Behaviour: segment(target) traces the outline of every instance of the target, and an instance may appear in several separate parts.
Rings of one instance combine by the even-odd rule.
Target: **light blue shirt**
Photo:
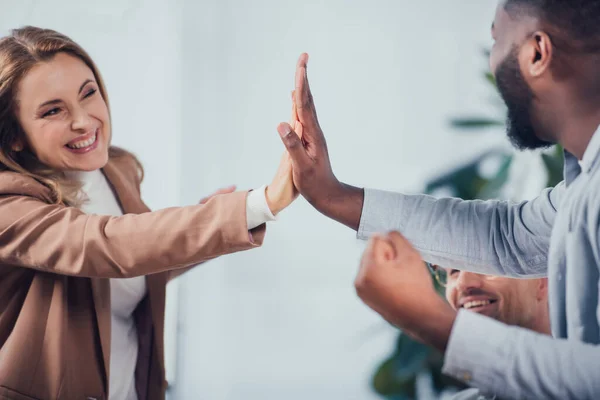
[[[366,189],[358,237],[364,239],[377,232],[399,230],[413,243],[426,261],[447,267],[481,273],[524,277],[549,276],[549,303],[553,338],[521,328],[509,326],[476,313],[460,310],[455,321],[447,348],[444,369],[445,373],[462,380],[486,393],[496,394],[499,398],[520,399],[600,399],[600,309],[599,305],[600,259],[600,128],[590,141],[580,165],[574,156],[565,152],[565,180],[554,188],[545,190],[534,200],[518,203],[499,201],[465,201],[458,199],[437,199],[424,195],[406,195]]]
[[[501,400],[496,398],[496,396],[492,395],[486,395],[480,392],[479,389],[474,388],[470,388],[459,392],[450,399],[453,400]]]

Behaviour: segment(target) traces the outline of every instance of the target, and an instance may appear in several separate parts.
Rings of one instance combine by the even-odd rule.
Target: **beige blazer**
[[[139,399],[164,399],[166,387],[163,356],[163,339],[166,283],[172,276],[190,266],[218,256],[261,246],[265,232],[265,224],[249,232],[246,223],[246,193],[240,192],[217,196],[204,205],[173,208],[151,212],[140,198],[140,180],[132,157],[127,155],[111,159],[103,170],[119,201],[125,215],[121,217],[88,215],[76,208],[50,204],[50,191],[35,180],[14,172],[0,172],[0,399],[65,399],[72,400],[107,399],[108,395],[111,319],[109,278],[122,278],[146,275],[148,294],[134,312],[139,339],[139,353],[135,374]]]

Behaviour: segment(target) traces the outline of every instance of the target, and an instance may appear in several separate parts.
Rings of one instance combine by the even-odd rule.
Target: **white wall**
[[[463,135],[450,131],[446,120],[460,111],[489,111],[486,98],[491,95],[481,76],[487,65],[480,48],[488,44],[495,2],[469,1],[369,1],[209,0],[201,1],[184,1],[183,20],[183,94],[182,201],[189,204],[218,187],[234,183],[245,189],[270,181],[283,148],[275,130],[277,123],[288,119],[295,62],[302,50],[310,53],[309,76],[337,177],[352,184],[394,190],[419,191],[425,179],[496,143],[506,143],[502,135]],[[350,230],[324,218],[300,200],[269,227],[264,248],[224,257],[190,273],[182,282],[180,346],[176,398],[222,400],[253,399],[374,399],[368,383],[375,366],[391,351],[395,332],[357,299],[352,285],[362,247]]]

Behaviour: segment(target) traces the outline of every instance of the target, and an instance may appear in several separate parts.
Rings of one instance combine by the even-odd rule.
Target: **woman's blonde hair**
[[[19,151],[14,150],[17,143],[27,144],[27,139],[17,117],[17,89],[20,81],[37,63],[50,61],[57,53],[66,53],[83,61],[92,71],[98,85],[100,93],[108,107],[109,105],[105,86],[101,76],[94,62],[84,49],[68,37],[55,31],[31,26],[12,30],[10,35],[0,39],[0,171],[12,171],[26,175],[35,179],[49,188],[55,203],[76,206],[81,203],[80,190],[81,184],[68,179],[63,172],[52,169],[41,162],[30,149],[26,147]],[[109,157],[117,157],[129,155],[126,151],[115,147],[109,147]],[[140,163],[134,158],[141,176],[143,176],[143,170]]]

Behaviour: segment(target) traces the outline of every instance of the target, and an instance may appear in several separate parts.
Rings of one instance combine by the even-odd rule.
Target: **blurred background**
[[[152,209],[191,204],[220,187],[236,183],[240,189],[255,188],[271,181],[283,149],[275,127],[289,118],[295,63],[300,52],[310,53],[309,78],[337,178],[353,185],[405,192],[430,191],[437,195],[525,198],[537,193],[547,182],[548,160],[536,154],[513,155],[502,128],[503,111],[487,73],[485,51],[491,45],[490,28],[496,5],[496,0],[327,0],[96,0],[1,0],[0,28],[5,35],[13,26],[34,25],[55,29],[72,37],[91,53],[106,81],[112,109],[114,143],[135,152],[147,168],[142,195]],[[359,399],[435,397],[419,357],[407,374],[384,363],[396,357],[399,333],[359,301],[352,285],[363,246],[352,231],[319,215],[301,198],[270,225],[263,248],[224,257],[197,268],[169,286],[166,343],[170,399],[250,400],[257,399]],[[404,393],[394,378],[410,377],[410,390]]]

